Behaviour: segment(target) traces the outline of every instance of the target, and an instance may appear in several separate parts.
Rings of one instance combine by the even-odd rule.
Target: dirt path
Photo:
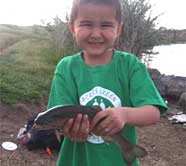
[[[185,166],[186,164],[186,129],[181,126],[175,126],[169,123],[167,119],[168,118],[161,118],[161,119],[160,123],[154,126],[139,129],[139,142],[146,147],[147,150],[149,155],[141,161],[141,165],[144,166]]]
[[[162,117],[160,122],[156,125],[148,127],[138,129],[139,135],[139,144],[145,147],[148,152],[148,156],[141,160],[141,166],[186,166],[186,129],[181,126],[175,126],[171,124],[167,119]],[[0,106],[0,144],[5,141],[12,141],[17,143],[16,136],[19,129],[33,113],[38,111],[42,111],[45,109],[41,106],[28,106],[23,104],[19,104],[14,108],[9,108],[6,106]],[[18,149],[14,151],[6,151],[0,147],[0,165],[3,166],[39,166],[55,166],[55,162],[57,158],[57,152],[52,151],[52,155],[48,156],[44,149],[33,151],[28,151],[25,147],[18,144]]]

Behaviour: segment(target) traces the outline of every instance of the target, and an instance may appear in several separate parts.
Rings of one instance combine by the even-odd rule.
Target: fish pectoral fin
[[[102,136],[102,137],[105,142],[106,143],[108,144],[114,141],[113,140],[111,137],[107,136]]]
[[[61,134],[57,128],[55,131],[55,133],[56,137],[59,143],[61,142]]]

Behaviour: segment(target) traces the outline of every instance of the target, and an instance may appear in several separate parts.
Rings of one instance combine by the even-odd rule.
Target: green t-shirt
[[[118,51],[114,51],[112,59],[108,64],[92,67],[84,63],[80,53],[62,59],[57,65],[52,85],[49,99],[48,108],[58,105],[74,104],[75,105],[100,105],[103,109],[109,107],[118,107],[122,106],[133,107],[137,107],[145,105],[155,105],[159,107],[161,111],[166,110],[166,105],[157,91],[144,65],[134,55],[124,52]],[[108,144],[104,143],[102,138],[94,135],[90,135],[85,143],[72,142],[67,138],[63,141],[56,166],[125,166],[126,164],[123,160],[122,155],[118,146],[115,142]],[[136,143],[136,134],[135,127],[131,126],[125,126],[121,134],[133,143]],[[138,162],[136,161],[132,166],[137,166]]]

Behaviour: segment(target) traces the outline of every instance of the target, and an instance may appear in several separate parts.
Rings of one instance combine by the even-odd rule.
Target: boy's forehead
[[[101,5],[88,3],[87,4],[83,4],[80,6],[79,7],[77,14],[76,20],[77,19],[100,19],[98,18],[107,19],[111,19],[115,20],[116,18],[115,19],[116,15],[116,11],[112,8],[114,7],[107,5],[103,5],[105,4]]]

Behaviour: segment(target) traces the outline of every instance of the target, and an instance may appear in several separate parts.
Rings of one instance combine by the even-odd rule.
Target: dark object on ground
[[[178,103],[178,104],[180,107],[181,111],[185,114],[186,114],[186,92],[183,92],[180,97]]]
[[[58,139],[59,135],[56,135],[56,130],[54,129],[49,129],[45,130],[35,129],[33,128],[34,120],[37,116],[39,114],[35,114],[30,118],[29,118],[27,122],[24,126],[25,127],[21,128],[17,136],[17,139],[29,149],[27,150],[34,150],[43,148],[44,149],[48,148],[58,150],[60,149],[61,143],[62,142],[64,138],[62,134],[60,136],[60,140],[59,137]]]
[[[29,132],[31,135],[31,137],[29,141],[25,144],[28,149],[29,150],[33,150],[42,148],[46,149],[47,148],[53,149],[60,150],[61,142],[59,142],[58,138],[56,136],[55,131],[54,129],[44,130],[38,130],[34,129]],[[61,140],[63,140],[63,137],[61,137]]]

